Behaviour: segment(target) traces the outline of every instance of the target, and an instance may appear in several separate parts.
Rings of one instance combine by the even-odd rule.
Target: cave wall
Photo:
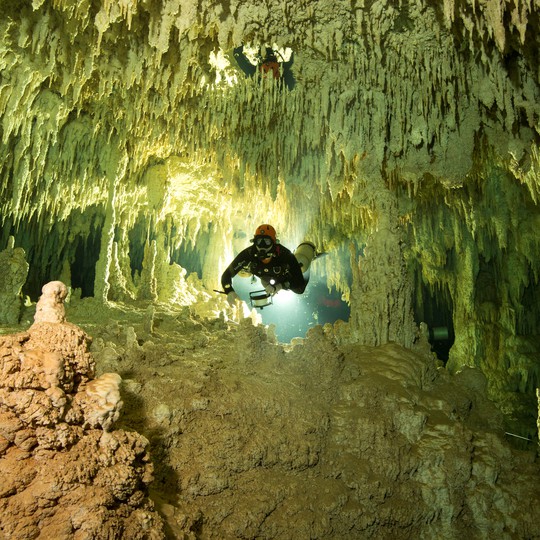
[[[508,391],[530,392],[536,381],[538,271],[539,249],[537,238],[539,178],[538,151],[538,1],[446,1],[436,6],[424,0],[339,2],[255,3],[158,2],[3,2],[0,8],[0,114],[2,249],[11,235],[27,254],[30,270],[25,292],[35,298],[43,283],[58,276],[103,300],[138,299],[188,302],[185,267],[198,268],[203,285],[212,287],[237,248],[234,235],[250,233],[259,221],[272,221],[289,247],[307,237],[337,256],[322,259],[319,270],[352,304],[347,340],[373,345],[394,341],[410,346],[416,338],[414,301],[419,280],[451,303],[456,342],[450,354],[450,366],[479,365],[489,374],[492,391],[502,400]],[[241,42],[274,44],[294,50],[295,89],[287,92],[268,80],[246,80],[234,65],[231,50]]]
[[[538,338],[538,236],[535,231],[538,224],[538,209],[534,192],[524,188],[525,183],[510,172],[494,155],[486,156],[482,170],[470,173],[470,181],[445,196],[446,203],[426,213],[425,208],[432,206],[431,200],[422,197],[413,202],[409,228],[411,235],[411,248],[408,252],[412,266],[417,268],[418,280],[446,305],[452,306],[452,319],[455,341],[450,351],[447,367],[456,372],[464,365],[477,366],[488,374],[490,394],[507,412],[532,418],[531,407],[535,406],[534,389],[539,385],[536,358],[540,342]],[[538,171],[537,157],[533,152],[531,170]]]

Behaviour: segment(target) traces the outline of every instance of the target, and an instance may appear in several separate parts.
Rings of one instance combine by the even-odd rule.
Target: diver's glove
[[[279,283],[278,283],[274,285],[268,283],[265,287],[265,291],[268,295],[272,296],[276,294],[281,290],[283,289],[283,285]]]
[[[240,297],[238,295],[235,291],[232,291],[227,294],[227,301],[231,307],[234,307],[236,303],[236,301],[240,301]]]

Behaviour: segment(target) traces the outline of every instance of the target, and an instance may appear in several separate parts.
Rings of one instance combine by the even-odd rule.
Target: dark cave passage
[[[414,314],[417,324],[423,322],[427,324],[429,332],[429,340],[432,350],[440,360],[446,363],[449,357],[449,352],[455,340],[454,329],[452,320],[453,308],[449,294],[443,294],[443,292],[435,292],[424,283],[420,283],[414,299]]]

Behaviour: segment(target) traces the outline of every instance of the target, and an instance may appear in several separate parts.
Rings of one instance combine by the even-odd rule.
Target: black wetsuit
[[[281,284],[284,289],[288,289],[298,294],[302,294],[306,287],[307,283],[303,276],[301,268],[296,258],[290,250],[283,246],[278,244],[269,262],[265,264],[258,257],[257,251],[255,246],[250,246],[239,253],[224,272],[221,278],[221,283],[224,291],[227,293],[234,291],[232,284],[232,279],[236,274],[242,270],[259,277],[263,282],[269,282],[271,278],[275,280],[276,284]]]

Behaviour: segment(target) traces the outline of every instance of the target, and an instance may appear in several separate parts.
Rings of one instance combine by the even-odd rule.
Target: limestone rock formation
[[[64,301],[67,297],[68,291],[64,283],[58,281],[54,281],[43,286],[42,290],[42,294],[36,306],[36,312],[34,318],[35,323],[49,322],[54,323],[61,323],[65,322],[65,314]]]
[[[477,365],[487,376],[490,395],[526,430],[533,426],[534,389],[539,382],[537,329],[540,323],[539,158],[540,85],[538,80],[539,0],[478,0],[329,1],[290,2],[242,0],[232,5],[172,0],[70,2],[3,2],[0,8],[0,109],[1,249],[12,235],[28,256],[29,270],[23,292],[36,301],[43,283],[66,275],[69,286],[103,302],[135,299],[189,303],[196,301],[185,277],[196,273],[208,291],[216,287],[220,274],[235,253],[240,235],[262,222],[274,222],[285,244],[296,245],[307,236],[332,254],[313,269],[350,302],[352,340],[371,346],[393,340],[410,347],[419,323],[435,324],[440,317],[456,337],[448,358],[451,369]],[[294,55],[295,88],[288,92],[264,77],[245,78],[231,53],[241,42],[254,49],[267,45]]]
[[[83,330],[65,321],[63,301],[66,289],[62,283],[56,282],[45,285],[38,305],[34,324],[25,332],[0,337],[0,534],[2,538],[17,540],[39,538],[46,539],[149,538],[163,538],[162,523],[147,497],[147,488],[152,479],[152,468],[148,453],[148,441],[138,433],[111,429],[121,406],[119,390],[120,376],[108,373],[94,379],[95,362],[88,351],[91,339]]]

